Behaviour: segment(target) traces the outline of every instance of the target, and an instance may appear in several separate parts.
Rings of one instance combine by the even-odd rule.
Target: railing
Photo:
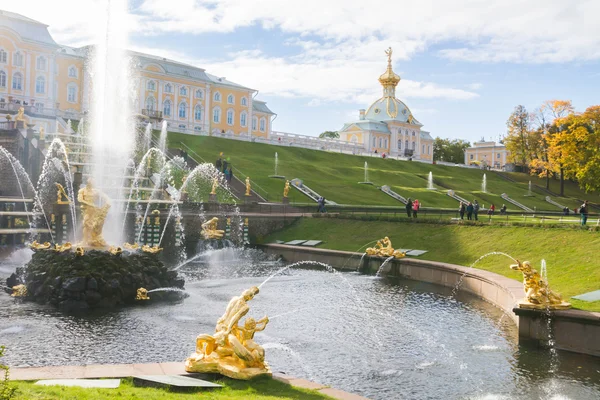
[[[17,128],[17,125],[15,121],[6,121],[4,122],[0,122],[0,130],[13,130]]]
[[[151,118],[160,119],[164,118],[163,117],[163,112],[161,111],[146,109],[142,109],[141,112],[141,114],[147,116]]]
[[[528,207],[509,197],[506,193],[502,193],[501,196],[503,199],[524,210],[528,212],[534,212],[534,210]]]
[[[385,186],[380,187],[380,190],[385,193],[397,200],[405,204],[408,202],[406,198],[395,192],[387,185],[383,185]]]

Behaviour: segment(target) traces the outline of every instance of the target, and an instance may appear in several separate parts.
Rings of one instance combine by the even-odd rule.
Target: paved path
[[[169,362],[165,363],[133,364],[111,364],[91,365],[69,366],[59,366],[16,368],[10,368],[10,380],[16,380],[64,379],[99,378],[119,378],[130,377],[140,375],[188,375],[184,368],[184,362]],[[306,380],[292,377],[282,374],[273,374],[273,378],[296,387],[314,390],[338,400],[369,400],[364,397],[349,393],[324,385]]]

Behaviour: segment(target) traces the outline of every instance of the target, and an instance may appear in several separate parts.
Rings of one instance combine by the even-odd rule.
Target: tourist
[[[218,171],[220,171],[222,170],[222,166],[223,162],[221,158],[221,156],[219,156],[219,157],[215,163],[215,166]]]
[[[569,216],[569,209],[568,207],[564,207],[563,210],[563,215],[567,216],[568,214]]]
[[[406,208],[407,215],[410,219],[412,210],[413,204],[411,198],[409,198],[407,199]]]
[[[232,171],[232,167],[230,164],[225,172],[225,175],[227,183],[230,184],[233,175]]]
[[[228,168],[228,164],[229,164],[227,160],[223,160],[222,172],[224,173],[227,169]]]
[[[326,201],[324,197],[322,196],[321,196],[318,201],[319,207],[318,206],[318,211],[321,213],[326,213],[325,205]]]
[[[382,153],[382,158],[385,159],[386,157],[386,153]]]
[[[378,154],[377,148],[376,150],[375,148],[374,154]]]
[[[461,201],[460,204],[459,209],[460,219],[463,220],[466,209],[464,202]]]
[[[490,206],[489,210],[488,208],[488,215],[493,216],[495,211],[495,205],[493,203]]]
[[[503,204],[500,210],[500,214],[502,215],[506,215],[506,212],[507,208],[505,204]]]
[[[588,202],[589,201],[585,200],[581,207],[580,206],[579,210],[581,217],[581,225],[584,226],[586,225],[588,216]]]
[[[469,202],[466,208],[467,214],[467,218],[468,220],[472,220],[472,216],[474,208],[473,204],[470,202]]]
[[[417,218],[417,214],[420,206],[418,199],[415,199],[413,202],[412,208],[413,214],[413,218]]]
[[[475,220],[478,220],[478,212],[480,208],[479,204],[478,204],[477,200],[474,200],[473,205],[473,215]]]

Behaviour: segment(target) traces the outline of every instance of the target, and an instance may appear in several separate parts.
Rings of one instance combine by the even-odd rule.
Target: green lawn
[[[536,192],[534,197],[527,197],[529,176],[522,174],[525,178],[518,183],[511,182],[490,171],[486,172],[488,193],[480,192],[484,171],[480,170],[378,158],[357,156],[294,147],[278,146],[212,137],[198,136],[169,132],[169,148],[179,148],[181,141],[189,146],[207,162],[214,162],[220,152],[243,174],[240,178],[244,179],[246,174],[250,176],[253,182],[268,192],[270,201],[281,201],[284,181],[267,177],[274,174],[274,158],[277,151],[279,162],[278,173],[290,179],[299,178],[308,186],[329,199],[341,204],[399,206],[399,202],[378,190],[377,186],[387,185],[405,197],[418,198],[424,207],[447,208],[456,208],[459,204],[445,194],[450,189],[469,200],[476,199],[486,206],[493,202],[498,207],[505,203],[509,209],[517,210],[499,196],[504,193],[531,208],[535,207],[539,210],[560,211],[557,207],[546,202],[542,194]],[[309,199],[293,188],[290,192],[290,202],[305,203]],[[364,181],[364,162],[369,165],[369,179],[375,186],[357,184]],[[429,171],[433,174],[434,185],[438,190],[426,190]],[[565,205],[573,207],[578,201],[560,198]],[[573,189],[572,196],[584,197],[583,192]]]
[[[422,223],[371,221],[328,218],[304,218],[282,231],[275,232],[261,241],[267,243],[277,240],[311,239],[322,240],[326,242],[319,247],[350,251],[355,251],[370,242],[385,236],[389,236],[395,248],[411,248],[429,251],[419,258],[468,266],[484,254],[495,251],[505,252],[518,259],[531,261],[538,269],[542,259],[546,259],[550,286],[565,298],[600,289],[600,268],[596,257],[600,250],[600,233],[576,229],[548,229],[532,227],[446,225]],[[509,269],[510,259],[500,256],[490,256],[477,264],[477,268],[488,270],[518,280],[522,279],[521,275]],[[589,303],[570,299],[574,306],[585,310],[600,311],[600,301]]]
[[[282,399],[315,400],[329,399],[331,398],[316,392],[293,387],[281,382],[270,379],[260,379],[249,382],[229,380],[217,383],[225,384],[224,388],[212,391],[190,392],[175,392],[164,389],[134,387],[130,379],[124,379],[118,389],[89,389],[55,386],[38,386],[31,382],[18,381],[13,383],[17,389],[14,400],[48,400],[52,399],[69,400],[90,400],[109,399],[138,400],[201,399],[214,400],[237,399],[268,400]]]

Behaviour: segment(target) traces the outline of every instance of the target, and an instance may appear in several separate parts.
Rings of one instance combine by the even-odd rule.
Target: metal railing
[[[162,119],[163,117],[163,113],[164,112],[155,110],[147,109],[142,109],[141,112],[141,114],[149,117],[152,118],[158,119]]]

